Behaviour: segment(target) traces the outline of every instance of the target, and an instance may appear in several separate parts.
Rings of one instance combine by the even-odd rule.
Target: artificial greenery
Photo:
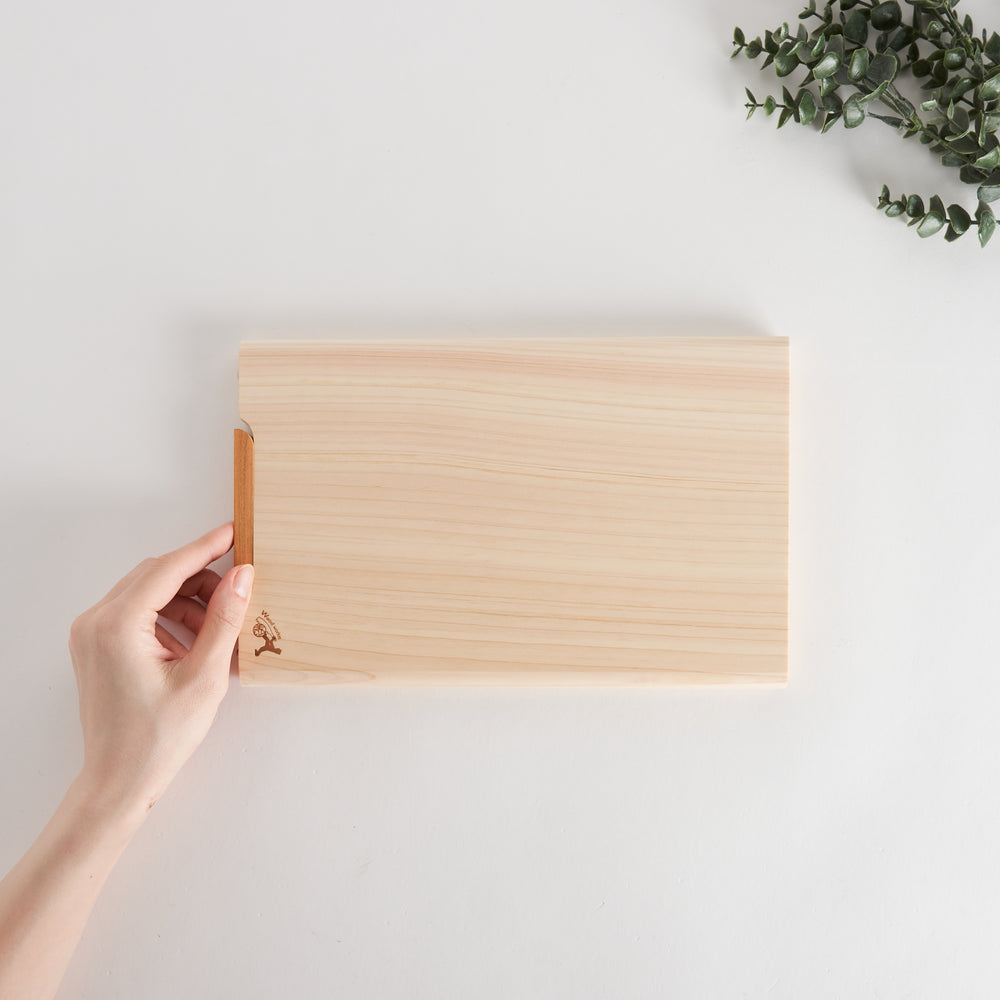
[[[878,119],[909,140],[916,137],[947,167],[956,168],[962,181],[976,186],[978,204],[973,216],[958,203],[946,207],[936,194],[926,202],[916,194],[892,196],[887,185],[882,187],[877,206],[888,216],[906,218],[922,238],[945,230],[945,239],[952,242],[974,228],[985,247],[997,225],[990,203],[1000,198],[1000,37],[997,33],[977,35],[971,17],[956,14],[957,0],[907,0],[905,9],[895,0],[877,3],[866,0],[834,0],[817,9],[816,0],[809,0],[794,34],[786,24],[749,41],[738,26],[734,33],[735,56],[744,51],[751,60],[763,56],[762,68],[772,65],[779,79],[803,70],[802,82],[793,91],[783,85],[780,101],[771,95],[759,102],[748,88],[747,118],[759,108],[768,116],[777,112],[778,129],[789,121],[816,126],[825,134],[840,120],[851,130],[870,118]],[[927,95],[918,107],[902,93],[907,77]]]

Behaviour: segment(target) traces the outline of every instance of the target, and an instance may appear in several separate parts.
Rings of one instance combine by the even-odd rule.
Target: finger
[[[203,569],[193,575],[180,586],[178,592],[186,596],[197,596],[207,604],[220,578],[218,574],[209,569]],[[149,560],[136,566],[115,584],[111,589],[95,606],[101,606],[109,602],[131,587],[138,580],[150,571]],[[226,526],[222,525],[216,531],[220,530]],[[192,590],[188,590],[188,586],[194,586]]]
[[[157,622],[155,626],[155,633],[158,640],[163,646],[177,658],[182,658],[188,654],[188,649],[175,637]]]
[[[253,567],[248,565],[235,567],[226,574],[216,589],[206,611],[205,620],[183,665],[183,677],[188,680],[194,680],[196,676],[216,679],[223,687],[227,681],[232,653],[248,608],[253,579]]]
[[[121,595],[141,610],[163,607],[176,595],[183,584],[213,561],[227,552],[233,545],[233,524],[228,522],[186,545],[157,559],[148,560],[140,566],[141,572]]]
[[[162,617],[182,624],[191,632],[196,635],[200,630],[205,620],[206,609],[200,604],[189,597],[177,596],[165,605],[158,613]]]
[[[195,597],[207,604],[222,578],[215,571],[206,568],[195,574],[183,583],[178,591],[178,596]]]

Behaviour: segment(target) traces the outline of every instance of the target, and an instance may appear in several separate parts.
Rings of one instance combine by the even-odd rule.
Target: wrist
[[[63,803],[83,829],[102,832],[112,840],[121,841],[123,847],[140,826],[148,813],[151,803],[149,798],[118,790],[109,784],[96,781],[82,771],[70,786]]]

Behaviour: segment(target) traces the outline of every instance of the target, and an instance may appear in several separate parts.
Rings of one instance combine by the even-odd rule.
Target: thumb
[[[204,622],[185,660],[190,662],[195,671],[219,675],[222,680],[228,681],[231,657],[245,617],[250,598],[254,577],[254,567],[249,564],[232,567],[217,586],[207,606]]]

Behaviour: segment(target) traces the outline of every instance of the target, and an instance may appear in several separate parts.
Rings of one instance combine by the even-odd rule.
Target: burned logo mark
[[[263,640],[264,645],[255,650],[255,657],[264,652],[271,652],[280,655],[282,651],[276,646],[276,642],[281,639],[281,634],[266,611],[264,609],[257,618],[252,630],[254,636]]]

